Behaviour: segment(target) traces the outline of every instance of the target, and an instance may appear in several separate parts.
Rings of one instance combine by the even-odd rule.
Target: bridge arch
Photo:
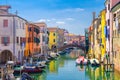
[[[71,44],[67,44],[69,45],[65,45],[57,49],[60,51],[64,50],[65,48],[76,47],[84,51],[85,51],[85,47],[83,45]]]

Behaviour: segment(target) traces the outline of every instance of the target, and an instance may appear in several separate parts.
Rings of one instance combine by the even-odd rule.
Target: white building
[[[8,6],[0,6],[0,63],[4,63],[9,60],[17,60],[21,61],[23,56],[24,56],[24,52],[25,40],[25,25],[27,21],[24,19],[14,14],[9,13],[9,11],[8,10],[12,7]]]

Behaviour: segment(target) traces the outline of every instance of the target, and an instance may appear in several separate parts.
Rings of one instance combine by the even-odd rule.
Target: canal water
[[[104,72],[103,67],[104,66],[96,67],[86,66],[82,66],[76,65],[75,60],[78,56],[79,54],[80,56],[80,51],[73,51],[69,54],[65,55],[59,57],[58,59],[54,60],[53,60],[47,65],[46,69],[44,69],[43,73],[39,74],[31,74],[31,77],[35,79],[33,80],[120,80],[120,76],[118,75],[120,75],[117,71],[113,72]]]

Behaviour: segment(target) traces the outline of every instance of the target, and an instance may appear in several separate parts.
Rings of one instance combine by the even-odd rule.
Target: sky
[[[47,26],[50,27],[57,27],[68,30],[70,32],[68,33],[73,33],[79,35],[84,35],[84,30],[90,26],[92,21],[92,13],[95,12],[96,12],[96,17],[97,17],[99,13],[103,8],[104,10],[104,4],[105,0],[0,0],[0,5],[6,5],[6,4],[11,6],[10,12],[13,13],[15,13],[17,11],[19,16],[26,19],[26,20],[34,22],[46,22]]]

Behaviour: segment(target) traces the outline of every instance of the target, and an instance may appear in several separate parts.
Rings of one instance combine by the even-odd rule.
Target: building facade
[[[69,32],[66,30],[64,30],[64,41],[65,39],[64,44],[68,44],[69,40]]]
[[[48,28],[49,32],[49,49],[52,49],[57,48],[58,44],[58,28],[56,27],[50,27],[52,28]]]
[[[106,43],[105,32],[106,20],[106,13],[105,9],[103,10],[102,10],[100,14],[101,20],[101,60],[102,62],[105,56],[106,50]]]
[[[25,52],[25,57],[27,57],[32,56],[36,54],[40,54],[41,50],[40,45],[40,32],[39,27],[31,23],[28,23],[26,26],[26,45],[25,50],[24,54]]]
[[[47,28],[47,24],[43,22],[39,22],[37,23],[33,23],[38,26],[40,31],[40,42],[41,50],[41,54],[47,54],[49,52],[47,52],[49,48],[48,45],[49,37],[49,33]]]
[[[20,61],[22,60],[24,54],[25,44],[25,26],[27,22],[26,20],[14,14],[9,13],[9,9],[12,7],[8,6],[0,6],[0,25],[1,23],[0,28],[0,63],[4,63],[9,60],[13,60]]]
[[[120,40],[120,0],[111,0],[110,4],[111,2],[111,18],[112,18],[110,23],[111,23],[112,28],[111,26],[112,32],[112,48],[113,56],[112,54],[113,61],[115,65],[115,70],[116,68],[119,72],[120,70],[119,71],[120,65],[120,42],[119,44]]]
[[[57,47],[59,48],[63,46],[65,41],[64,33],[64,29],[62,29],[58,28],[58,43]]]

